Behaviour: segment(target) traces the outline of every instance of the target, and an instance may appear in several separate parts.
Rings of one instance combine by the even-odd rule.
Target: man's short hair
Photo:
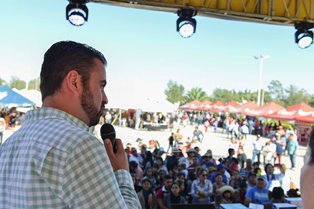
[[[102,53],[91,47],[85,44],[78,43],[73,41],[61,41],[52,45],[47,51],[44,56],[44,60],[41,68],[40,79],[41,79],[40,88],[42,95],[42,101],[48,96],[52,95],[59,90],[64,79],[69,71],[75,69],[81,76],[84,87],[86,87],[86,84],[90,77],[91,67],[95,65],[95,59],[99,60],[105,65],[108,63]]]

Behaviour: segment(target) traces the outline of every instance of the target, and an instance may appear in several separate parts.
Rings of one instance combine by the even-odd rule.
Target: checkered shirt
[[[26,115],[26,119],[21,128],[10,137],[5,142],[0,148],[0,209],[25,209],[29,208],[36,209],[79,208],[81,209],[90,208],[94,209],[101,208],[115,209],[120,208],[141,208],[137,195],[134,188],[130,174],[125,170],[118,170],[114,172],[104,146],[93,136],[88,131],[88,126],[78,119],[62,111],[51,108],[39,108],[41,109],[29,111]]]

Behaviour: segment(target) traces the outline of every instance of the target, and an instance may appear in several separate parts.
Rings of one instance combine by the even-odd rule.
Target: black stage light
[[[314,27],[314,24],[309,23],[305,22],[300,22],[302,23],[297,23],[296,22],[295,27],[297,30],[295,34],[295,41],[301,49],[308,48],[313,42],[313,32],[308,29],[310,29]]]
[[[69,3],[66,8],[66,18],[72,25],[77,26],[82,26],[88,19],[88,9],[86,5],[85,5],[87,1],[85,0],[70,0]]]
[[[195,33],[196,29],[196,20],[193,18],[191,18],[197,14],[197,11],[192,9],[184,8],[179,10],[178,9],[177,13],[179,17],[177,20],[176,24],[177,26],[176,28],[180,35],[184,38],[188,38],[192,36]]]

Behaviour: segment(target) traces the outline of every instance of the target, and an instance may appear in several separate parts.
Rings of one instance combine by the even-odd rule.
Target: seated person
[[[245,198],[245,205],[248,206],[249,206],[250,203],[261,204],[269,202],[268,189],[266,189],[266,181],[264,177],[262,176],[258,176],[257,178],[257,182],[256,186],[253,187],[247,191]]]
[[[271,202],[274,203],[287,203],[289,202],[285,199],[284,190],[280,187],[274,187],[271,194]]]

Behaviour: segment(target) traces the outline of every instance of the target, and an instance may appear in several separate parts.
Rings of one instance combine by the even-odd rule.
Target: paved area
[[[129,142],[136,146],[136,139],[141,138],[146,145],[150,139],[158,140],[161,146],[166,150],[168,146],[168,139],[172,131],[176,132],[176,127],[173,131],[169,129],[161,131],[150,131],[136,130],[128,128],[120,127],[115,127],[117,135],[117,138],[121,138],[125,146]],[[201,154],[205,153],[207,149],[211,149],[213,152],[214,158],[225,157],[227,154],[227,150],[229,146],[230,139],[227,138],[226,135],[219,130],[215,133],[213,129],[209,129],[209,131],[205,133],[204,139],[202,143],[198,145],[201,149]],[[290,174],[291,178],[297,187],[298,189],[299,187],[300,170],[303,165],[303,157],[307,148],[303,146],[299,146],[297,158],[297,162],[296,169],[292,170],[288,169],[288,173]],[[195,126],[188,126],[184,127],[180,127],[182,133],[184,138],[191,137]],[[250,144],[255,140],[255,136],[248,136],[246,144],[247,147],[250,147]],[[287,156],[283,156],[282,161],[290,169],[290,161]],[[248,148],[245,150],[248,158],[252,158],[252,153],[250,148]],[[12,131],[6,131],[4,135],[4,139],[5,139],[12,134]],[[200,129],[204,132],[203,126],[200,126]],[[261,139],[266,141],[269,139],[263,138]]]

